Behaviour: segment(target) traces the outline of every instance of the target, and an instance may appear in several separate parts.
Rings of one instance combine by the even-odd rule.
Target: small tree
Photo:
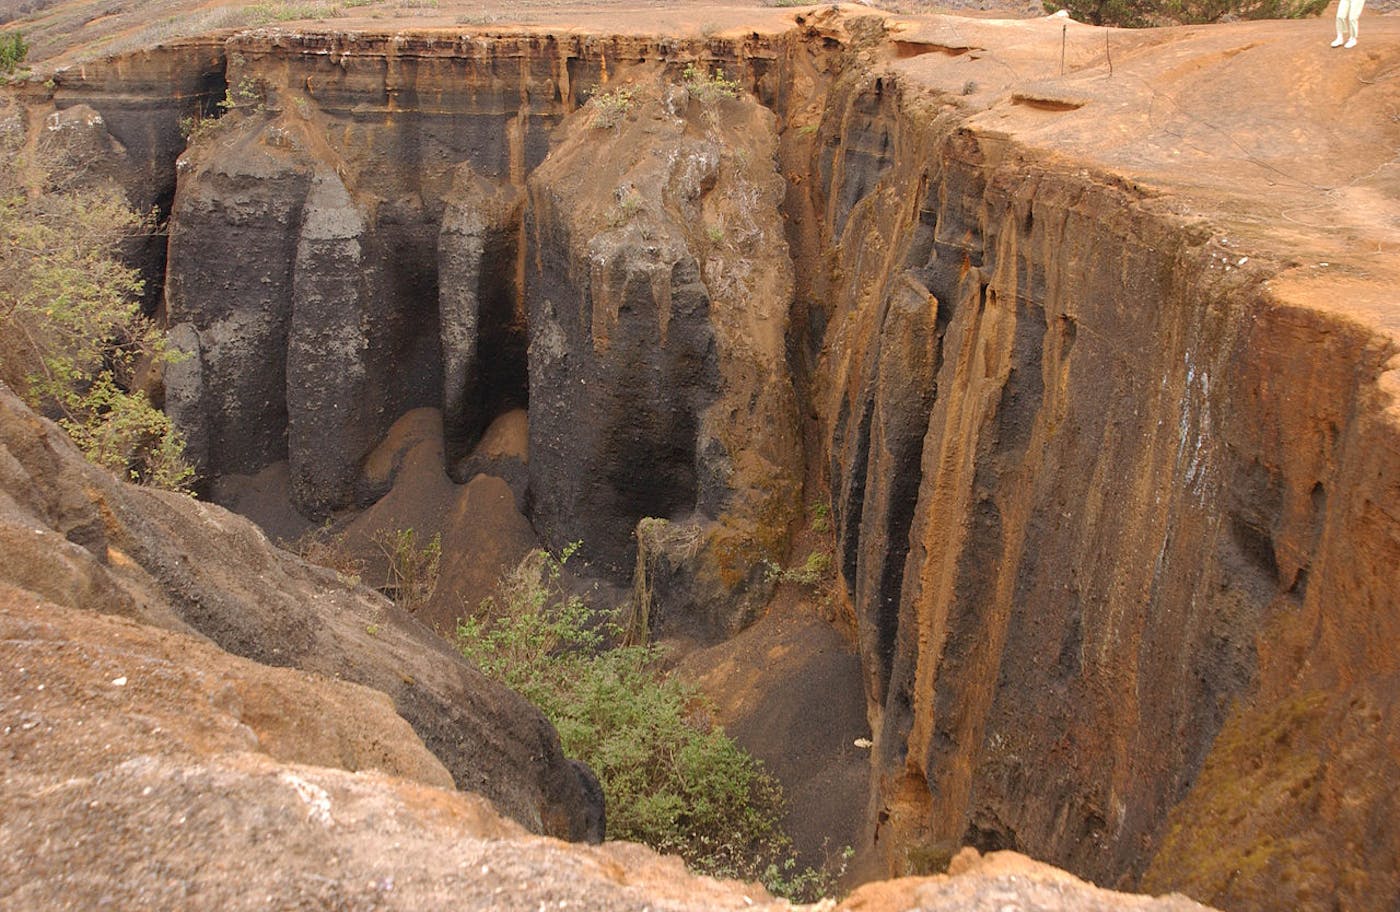
[[[29,46],[20,31],[0,31],[0,74],[13,74],[24,62],[27,57]]]
[[[56,185],[44,168],[24,159],[13,142],[0,148],[0,377],[38,409],[54,416],[90,459],[134,481],[172,489],[186,487],[194,473],[184,457],[184,441],[137,383],[138,375],[158,369],[172,358],[163,333],[140,309],[141,279],[119,259],[122,244],[151,230],[150,219],[132,211],[119,191],[109,188]]]

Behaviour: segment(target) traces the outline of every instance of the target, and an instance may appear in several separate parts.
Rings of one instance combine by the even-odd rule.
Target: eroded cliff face
[[[634,527],[647,516],[684,525],[672,538],[706,538],[705,552],[666,559],[688,600],[682,620],[761,580],[762,560],[779,561],[802,484],[795,401],[783,354],[793,278],[781,226],[773,115],[751,99],[726,99],[723,117],[679,89],[675,45],[639,40],[521,38],[506,40],[294,35],[232,38],[228,48],[231,112],[202,130],[179,163],[180,185],[171,222],[166,308],[177,344],[192,355],[166,376],[167,407],[188,434],[197,461],[208,475],[251,474],[286,458],[295,504],[316,518],[372,497],[358,482],[362,462],[396,418],[415,407],[441,406],[451,474],[497,414],[532,403],[530,513],[544,540],[556,548],[578,539],[597,571],[625,583],[637,558]],[[615,128],[591,129],[591,108],[545,162],[553,127],[608,79],[635,87],[637,107]],[[762,601],[754,594],[689,626],[705,638],[734,632]],[[753,62],[745,76],[760,81],[775,53],[770,40],[727,44],[727,52]]]
[[[870,838],[889,871],[909,870],[962,844],[1028,850],[1101,881],[1132,885],[1153,864],[1152,889],[1179,888],[1231,908],[1285,901],[1314,908],[1340,895],[1357,908],[1379,908],[1396,895],[1392,828],[1366,829],[1396,808],[1375,776],[1394,777],[1397,745],[1389,695],[1394,661],[1355,638],[1393,626],[1397,532],[1377,529],[1375,510],[1338,501],[1380,502],[1395,488],[1395,429],[1381,433],[1377,383],[1394,348],[1361,327],[1279,301],[1268,287],[1279,262],[1238,256],[1209,231],[1174,220],[1147,190],[1109,175],[1067,171],[1047,155],[965,127],[953,106],[873,75],[846,79],[833,93],[814,158],[815,200],[834,257],[830,327],[818,376],[842,572],[854,614],[877,738]],[[1328,858],[1316,834],[1333,826],[1348,834],[1348,855]],[[1347,792],[1365,809],[1301,823],[1307,806],[1348,805]],[[1256,808],[1250,783],[1261,764],[1280,774]],[[1228,718],[1232,737],[1211,753]]]
[[[651,518],[640,530],[642,589],[655,628],[706,638],[737,633],[762,602],[755,598],[726,617],[731,592],[762,581],[763,559],[781,561],[788,526],[800,510],[801,461],[795,396],[784,353],[794,280],[779,210],[784,185],[775,168],[776,132],[773,113],[748,97],[704,99],[704,86],[638,74],[621,117],[608,127],[597,113],[583,112],[531,180],[526,235],[535,254],[527,264],[526,296],[530,303],[531,479],[535,523],[556,548],[583,527],[584,552],[626,574],[638,550],[632,534],[640,520]]]
[[[316,517],[375,495],[361,486],[363,460],[397,417],[420,405],[442,408],[447,471],[462,474],[471,445],[495,416],[529,405],[529,519],[552,546],[582,538],[598,572],[634,582],[652,629],[707,640],[730,634],[763,605],[765,560],[779,560],[800,507],[830,488],[843,602],[857,644],[875,746],[865,856],[888,872],[922,871],[962,845],[1024,851],[1104,883],[1177,890],[1235,908],[1393,905],[1397,897],[1397,670],[1400,456],[1387,335],[1303,301],[1267,242],[1243,251],[1160,191],[972,121],[979,105],[1000,104],[1010,118],[1075,106],[1012,93],[992,103],[932,88],[890,62],[925,52],[963,61],[971,48],[891,41],[880,18],[819,14],[784,35],[684,42],[635,38],[243,34],[228,42],[226,82],[240,106],[191,144],[178,166],[165,294],[174,339],[194,355],[166,376],[167,401],[208,473],[248,473],[287,458],[297,507]],[[680,83],[687,61],[723,66],[752,96],[701,104]],[[629,91],[621,116],[599,125],[590,93]],[[105,114],[104,85],[74,94]]]

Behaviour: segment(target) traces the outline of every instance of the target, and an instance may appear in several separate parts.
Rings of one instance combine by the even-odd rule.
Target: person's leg
[[[1335,39],[1330,46],[1334,48],[1342,46],[1347,39],[1348,19],[1347,21],[1348,8],[1352,0],[1339,0],[1336,16],[1336,35]]]
[[[1359,35],[1359,18],[1363,9],[1365,0],[1350,0],[1348,7],[1348,15],[1349,37],[1344,47],[1351,48],[1356,46]]]

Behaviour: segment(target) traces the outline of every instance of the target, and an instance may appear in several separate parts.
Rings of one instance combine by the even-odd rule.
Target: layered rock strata
[[[214,474],[290,458],[301,508],[319,514],[359,498],[352,471],[397,416],[418,405],[443,406],[449,463],[499,411],[530,404],[528,514],[552,545],[582,537],[602,571],[634,574],[646,627],[713,639],[747,620],[762,593],[760,562],[779,557],[800,496],[795,415],[805,417],[817,443],[805,454],[830,481],[844,599],[859,646],[876,752],[865,851],[887,870],[917,869],[967,843],[1028,851],[1102,882],[1177,887],[1241,908],[1395,905],[1397,886],[1395,657],[1400,485],[1393,309],[1386,262],[1284,226],[1259,202],[1289,163],[1226,156],[1211,125],[1237,76],[1287,63],[1311,75],[1277,105],[1291,112],[1318,91],[1369,144],[1259,123],[1259,136],[1287,136],[1299,169],[1364,164],[1322,176],[1356,212],[1388,214],[1384,80],[1360,57],[1345,92],[1292,24],[1118,35],[1058,22],[890,24],[878,17],[807,13],[789,35],[693,42],[543,36],[245,34],[232,39],[227,83],[249,103],[190,149],[176,199],[167,297],[177,340],[195,354],[168,383],[169,403]],[[724,66],[754,96],[700,107],[678,88],[688,60]],[[637,93],[615,123],[593,126],[598,99],[622,86]],[[1164,98],[1186,58],[1219,77]],[[755,285],[725,289],[751,254]],[[1113,137],[1147,137],[1120,153],[1104,151]],[[773,155],[788,185],[777,203]],[[105,118],[101,90],[82,96]],[[1076,134],[1054,124],[1096,118]]]

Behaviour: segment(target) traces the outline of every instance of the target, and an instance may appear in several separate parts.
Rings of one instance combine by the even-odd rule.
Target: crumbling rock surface
[[[800,465],[795,398],[784,353],[793,279],[781,215],[773,114],[746,95],[710,98],[673,80],[642,73],[615,91],[628,93],[621,114],[609,119],[602,100],[569,121],[554,150],[531,178],[526,230],[535,249],[525,279],[531,331],[530,480],[534,522],[551,545],[581,538],[585,554],[615,574],[631,572],[640,544],[632,535],[639,520],[651,518],[691,525],[689,552],[681,560],[696,586],[655,594],[654,627],[709,638],[733,634],[752,618],[756,600],[744,585],[761,580],[762,558],[778,559],[799,504]]]
[[[6,584],[0,591],[0,639],[4,773],[0,780],[0,904],[20,909],[157,908],[536,909],[541,905],[603,909],[740,909],[766,898],[759,889],[688,876],[680,862],[628,843],[587,850],[530,835],[478,796],[454,791],[447,771],[424,747],[383,694],[365,687],[233,657],[200,638],[56,604]]]
[[[565,838],[584,838],[600,810],[587,802],[582,781],[561,752],[556,731],[526,700],[481,675],[436,635],[374,593],[272,547],[251,522],[185,496],[126,486],[86,462],[56,426],[35,416],[6,389],[0,388],[0,540],[6,544],[2,581],[62,606],[123,616],[204,637],[233,654],[272,665],[293,667],[365,685],[386,694],[461,788],[481,793],[529,829]]]
[[[851,910],[917,909],[921,912],[1004,912],[1008,909],[1033,909],[1039,912],[1108,912],[1112,910],[1151,912],[1203,912],[1208,908],[1177,894],[1159,897],[1134,896],[1097,889],[1065,872],[1013,852],[999,851],[983,856],[969,846],[958,853],[949,864],[947,875],[904,878],[872,884],[857,889],[839,908]]]
[[[1400,638],[1400,425],[1395,304],[1394,64],[1400,19],[1371,16],[1364,54],[1333,53],[1308,22],[1117,32],[1056,20],[994,22],[825,10],[749,14],[767,25],[681,40],[647,37],[636,23],[607,36],[545,26],[508,36],[475,29],[247,32],[229,40],[227,84],[266,94],[192,147],[175,207],[169,299],[177,344],[199,356],[175,367],[166,399],[205,458],[253,470],[288,457],[309,513],[366,496],[345,479],[397,417],[416,406],[443,406],[456,479],[479,427],[529,398],[529,486],[523,506],[553,546],[582,537],[602,570],[635,577],[640,614],[654,630],[703,639],[732,633],[766,598],[761,560],[782,557],[804,473],[830,486],[843,603],[857,642],[875,748],[865,853],[888,871],[916,870],[963,844],[1024,849],[1102,882],[1177,888],[1239,908],[1392,908],[1397,900],[1396,640]],[[172,146],[133,138],[123,112],[160,110],[159,136],[175,129],[171,104],[145,100],[175,60],[184,86],[203,65],[192,43],[177,51],[57,74],[56,104],[95,109],[139,170]],[[41,555],[66,569],[44,584],[83,604],[128,603],[76,550]],[[754,96],[698,109],[676,86],[687,61],[721,66]],[[343,351],[292,327],[314,328],[330,295],[367,311],[338,325]],[[621,86],[637,93],[614,125],[592,126],[599,95]],[[763,288],[726,300],[726,283],[751,249]],[[364,409],[366,433],[343,414],[310,414],[312,403]],[[528,324],[528,397],[519,390],[520,318]],[[308,634],[274,617],[268,624],[296,652]],[[342,214],[337,231],[303,232],[315,211]],[[341,274],[357,247],[364,291]],[[814,445],[795,457],[799,413]]]

